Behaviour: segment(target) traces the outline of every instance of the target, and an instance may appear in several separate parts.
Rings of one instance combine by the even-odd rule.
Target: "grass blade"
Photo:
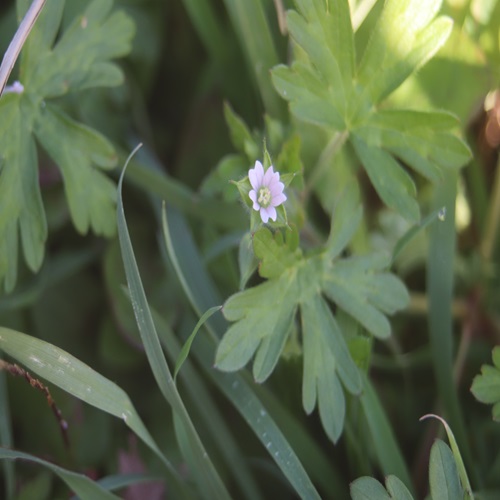
[[[444,213],[443,208],[441,208],[434,211],[430,214],[424,218],[417,224],[414,225],[399,239],[394,248],[392,256],[392,263],[394,263],[398,256],[417,234],[418,234]]]
[[[211,57],[220,64],[226,59],[228,47],[224,35],[223,26],[220,22],[210,2],[203,0],[183,0],[183,3],[197,32],[205,46]]]
[[[192,401],[206,425],[211,436],[217,436],[214,440],[233,475],[241,487],[242,494],[250,500],[260,500],[262,497],[250,470],[248,462],[241,453],[238,445],[228,426],[201,378],[195,370],[188,358],[179,377],[184,381],[184,386]],[[165,320],[156,312],[152,310],[154,320],[162,343],[171,359],[177,359],[181,348],[179,341]]]
[[[0,458],[10,460],[20,459],[29,461],[40,464],[49,469],[60,477],[67,485],[74,492],[82,499],[109,500],[118,500],[119,498],[105,489],[100,485],[84,475],[73,472],[36,457],[25,453],[6,449],[0,447]]]
[[[127,179],[143,189],[149,194],[155,194],[185,213],[193,216],[203,221],[222,228],[232,230],[239,229],[246,224],[245,214],[243,210],[236,210],[234,204],[212,199],[207,199],[192,191],[182,183],[166,174],[152,164],[152,160],[148,163],[141,157],[141,161],[134,159],[130,161],[127,171]]]
[[[235,30],[239,34],[242,46],[247,58],[248,64],[251,74],[255,76],[258,87],[267,112],[275,118],[283,118],[285,114],[285,104],[273,87],[271,82],[270,69],[280,62],[269,25],[263,8],[261,0],[224,0]]]
[[[190,464],[194,475],[197,479],[200,487],[200,491],[205,498],[229,499],[230,497],[200,439],[177,390],[163,353],[143,287],[128,230],[123,206],[122,191],[123,180],[128,161],[127,161],[120,177],[118,188],[117,215],[118,231],[123,262],[132,304],[136,320],[151,369],[160,390],[164,397],[171,405],[178,423],[177,429],[182,429],[183,435],[186,439],[189,450],[189,457],[193,460]],[[134,150],[128,159],[136,152]]]
[[[10,408],[5,377],[5,373],[0,370],[0,445],[9,448],[12,446],[12,434]],[[5,461],[2,466],[5,480],[5,498],[11,500],[14,496],[14,488],[15,480],[13,463],[10,461]]]
[[[118,386],[67,352],[53,345],[41,340],[4,327],[0,327],[0,349],[23,365],[29,370],[81,400],[97,408],[123,420],[128,427],[154,452],[171,471],[176,474],[175,470],[161,452],[141,420],[127,394]]]
[[[213,369],[217,332],[221,333],[226,327],[225,321],[221,316],[217,316],[206,323],[212,334],[212,338],[201,336],[193,347],[196,357],[222,392],[241,414],[301,498],[320,498],[298,457],[243,375],[222,373]],[[168,254],[186,294],[197,314],[213,305],[213,301],[221,301],[205,271],[189,231],[181,216],[171,211],[168,221],[165,208],[163,214],[163,230]]]
[[[174,373],[174,381],[176,380],[178,372],[187,358],[192,344],[199,330],[210,317],[215,313],[221,310],[223,306],[214,306],[204,313],[196,325],[193,331],[185,343],[180,352],[176,362]]]
[[[378,397],[368,377],[363,375],[364,380],[363,385],[363,392],[360,398],[362,408],[374,443],[376,456],[377,456],[384,475],[392,474],[396,476],[412,491],[412,484],[408,470],[403,456],[393,433],[392,428],[385,414]]]
[[[431,226],[429,235],[430,239],[427,268],[427,280],[429,307],[429,329],[430,341],[439,396],[444,406],[448,420],[453,428],[469,470],[474,473],[473,464],[466,436],[465,425],[458,398],[457,392],[453,378],[453,369],[452,308],[454,273],[454,262],[456,238],[455,221],[455,205],[458,178],[455,172],[447,171],[442,182],[437,185],[434,197],[436,208],[444,205],[446,210],[446,218],[438,223]]]

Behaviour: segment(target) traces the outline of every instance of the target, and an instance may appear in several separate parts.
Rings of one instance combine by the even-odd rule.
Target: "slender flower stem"
[[[2,94],[6,84],[21,50],[39,15],[46,1],[47,0],[33,0],[33,1],[20,24],[3,58],[0,68],[0,95]]]
[[[306,202],[316,184],[324,174],[331,164],[331,161],[340,150],[346,141],[349,134],[347,130],[342,132],[338,132],[334,134],[322,152],[308,180],[308,182],[304,190],[303,198]]]

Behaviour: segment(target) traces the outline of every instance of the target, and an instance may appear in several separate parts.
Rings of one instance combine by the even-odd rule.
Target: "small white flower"
[[[11,93],[13,93],[20,94],[24,92],[24,87],[19,81],[15,81],[12,85],[7,85],[4,89],[4,94]]]
[[[276,207],[283,203],[287,198],[283,192],[284,188],[284,184],[280,180],[280,174],[274,171],[272,165],[267,169],[265,173],[262,165],[260,161],[256,161],[254,168],[249,170],[248,175],[251,185],[253,189],[249,191],[249,196],[253,203],[253,209],[260,212],[261,219],[266,224],[270,218],[275,222],[277,217]]]

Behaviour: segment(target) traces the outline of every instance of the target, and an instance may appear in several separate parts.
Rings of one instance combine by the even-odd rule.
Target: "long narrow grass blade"
[[[0,327],[0,350],[4,352],[26,367],[30,371],[55,385],[81,400],[97,408],[123,420],[130,429],[174,472],[176,472],[161,452],[141,420],[127,394],[118,386],[67,352],[53,345],[41,340],[7,328]]]
[[[453,379],[453,369],[452,308],[454,273],[454,260],[456,239],[455,220],[455,203],[457,191],[457,174],[448,170],[443,180],[437,187],[434,195],[436,208],[444,206],[446,211],[446,217],[438,223],[432,225],[429,232],[430,242],[427,270],[427,282],[429,305],[429,327],[430,341],[439,397],[444,406],[447,418],[454,430],[458,442],[469,470],[474,473],[473,465],[466,435],[464,419],[460,407],[456,388]]]
[[[122,191],[123,179],[130,156],[121,174],[118,187],[117,215],[118,231],[123,262],[132,304],[137,324],[150,366],[161,393],[170,404],[178,421],[177,429],[182,430],[182,438],[186,438],[190,456],[185,459],[193,459],[190,463],[193,475],[197,478],[200,488],[200,492],[205,498],[230,499],[229,495],[200,439],[177,390],[163,353],[143,287],[128,230],[123,206]]]
[[[409,472],[406,466],[404,458],[398,445],[389,422],[380,403],[379,399],[368,377],[363,374],[363,392],[360,398],[362,408],[374,443],[375,453],[378,459],[384,475],[392,474],[398,477],[411,491],[413,490]]]
[[[119,498],[105,489],[97,483],[93,481],[85,475],[73,472],[26,453],[0,448],[0,459],[14,460],[19,459],[30,461],[44,466],[60,477],[67,485],[74,492],[82,499],[109,500],[118,500]]]
[[[411,241],[418,234],[430,225],[434,221],[439,217],[446,212],[441,208],[434,211],[430,214],[424,218],[417,224],[414,225],[399,239],[394,248],[392,256],[392,262],[394,262],[403,250]]]
[[[215,352],[215,338],[225,329],[225,320],[217,315],[213,322],[207,321],[207,327],[212,331],[212,338],[201,336],[193,347],[193,351],[212,379],[245,419],[290,483],[301,498],[320,498],[316,490],[299,459],[279,428],[245,379],[241,374],[225,374],[212,369]],[[213,305],[213,301],[220,298],[207,276],[189,231],[182,218],[179,214],[172,213],[168,220],[165,208],[162,215],[164,236],[168,254],[186,294],[198,315]]]
[[[204,199],[177,180],[168,176],[148,163],[133,159],[127,169],[127,179],[131,180],[134,184],[142,188],[149,194],[156,194],[161,199],[166,200],[184,213],[191,215],[211,224],[225,229],[240,229],[245,223],[244,210],[235,210],[234,204],[212,199]]]
[[[193,342],[199,330],[210,317],[214,314],[222,309],[222,306],[214,306],[204,313],[199,320],[194,329],[182,348],[177,359],[174,372],[174,381],[176,380],[178,372],[187,358]]]
[[[267,112],[276,118],[283,118],[285,114],[285,105],[271,84],[270,69],[280,62],[270,29],[261,0],[224,0],[235,30],[239,34],[242,46],[248,61],[248,65],[251,72],[255,76],[259,90]]]
[[[180,376],[184,383],[186,390],[212,436],[216,436],[215,440],[219,447],[220,452],[234,476],[235,481],[239,483],[242,494],[250,500],[260,500],[262,497],[250,470],[248,462],[240,451],[237,441],[231,433],[230,428],[224,420],[211,395],[201,378],[192,365],[188,358],[183,366]],[[179,341],[165,320],[156,312],[152,310],[154,321],[157,326],[161,342],[171,359],[177,359],[181,348]]]
[[[0,445],[8,448],[12,447],[12,436],[11,419],[9,402],[5,377],[5,373],[0,370]],[[15,483],[13,462],[9,461],[5,461],[2,465],[5,481],[5,499],[10,500],[14,497],[14,483]]]
[[[223,34],[223,25],[219,20],[211,3],[204,0],[183,0],[184,5],[199,36],[206,48],[212,58],[219,63],[223,62],[226,56],[227,50],[227,44]]]

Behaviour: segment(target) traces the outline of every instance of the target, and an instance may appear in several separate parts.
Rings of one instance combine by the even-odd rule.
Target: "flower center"
[[[269,188],[267,187],[261,187],[258,192],[258,203],[262,206],[260,207],[266,208],[270,205],[271,201],[271,192]]]

